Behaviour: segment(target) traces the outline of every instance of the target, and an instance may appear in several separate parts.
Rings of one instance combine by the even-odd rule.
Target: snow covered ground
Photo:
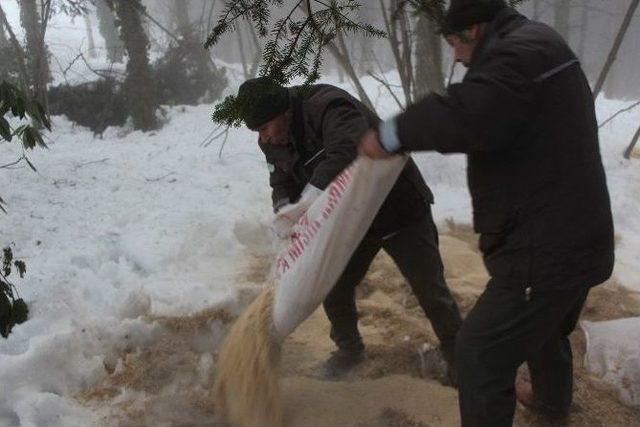
[[[10,213],[0,216],[0,244],[15,243],[15,255],[28,263],[25,280],[14,280],[31,309],[29,321],[15,328],[9,339],[0,339],[0,426],[88,426],[105,414],[83,408],[72,396],[97,381],[122,347],[140,345],[153,338],[160,327],[143,319],[142,315],[184,315],[217,305],[233,305],[237,295],[237,277],[246,270],[245,247],[256,244],[269,246],[264,227],[271,214],[267,167],[250,131],[233,128],[219,158],[221,139],[206,147],[200,145],[215,127],[210,120],[212,105],[168,108],[163,129],[146,134],[125,128],[108,128],[102,139],[60,117],[53,118],[54,131],[47,136],[50,149],[28,152],[39,173],[24,168],[0,171],[0,190]],[[625,287],[640,293],[640,158],[626,162],[621,154],[640,122],[640,109],[620,116],[601,130],[601,145],[608,176],[618,238],[615,278]],[[439,225],[452,218],[456,223],[470,223],[470,204],[464,176],[465,157],[422,154],[414,156],[437,197],[433,212]],[[69,59],[84,36],[83,24],[54,20],[50,45],[56,57]],[[376,102],[381,116],[390,116],[396,109],[395,103],[370,78],[363,81]],[[601,121],[627,104],[619,101],[598,100],[598,114]],[[22,155],[20,146],[2,143],[2,165]],[[16,17],[15,1],[6,1],[10,16]],[[331,76],[326,81],[338,84]]]
[[[0,425],[73,425],[73,420],[86,420],[87,415],[69,397],[103,375],[104,358],[116,353],[128,335],[132,346],[153,338],[154,327],[137,317],[144,314],[188,314],[234,298],[236,278],[246,267],[242,246],[263,237],[263,224],[269,220],[270,204],[266,165],[255,143],[255,135],[243,129],[232,130],[220,159],[218,155],[220,140],[206,148],[199,145],[214,127],[209,121],[211,106],[170,108],[167,125],[159,132],[146,134],[111,128],[106,131],[103,139],[94,139],[90,131],[72,126],[66,119],[56,116],[49,150],[38,150],[28,153],[38,169],[37,175],[26,168],[1,172],[0,185],[10,213],[2,218],[2,243],[15,242],[16,255],[27,262],[29,272],[24,280],[17,280],[19,291],[31,306],[31,320],[16,328],[8,340],[0,340],[0,376],[4,388],[0,402]],[[624,161],[620,155],[637,118],[631,115],[619,118],[610,129],[603,129],[602,140],[619,238],[615,276],[625,286],[640,291],[637,257],[640,252],[640,160]],[[450,217],[459,223],[469,223],[470,211],[468,196],[464,183],[464,159],[459,156],[417,155],[417,160],[436,196],[435,217],[440,224]],[[10,160],[22,154],[16,144],[3,144],[3,158]],[[601,116],[622,106],[620,102],[602,102]]]

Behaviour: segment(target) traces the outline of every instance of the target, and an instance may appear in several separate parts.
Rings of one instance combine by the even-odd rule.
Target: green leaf
[[[36,141],[37,145],[41,146],[42,147],[47,148],[46,144],[45,144],[41,134],[38,130],[32,127],[31,128],[31,132],[33,136]]]
[[[36,140],[32,132],[32,128],[29,126],[27,126],[22,134],[22,136],[23,146],[28,149],[30,149],[34,148],[36,144]]]
[[[28,104],[28,112],[31,117],[37,122],[41,124],[49,130],[50,130],[50,124],[48,119],[44,108],[38,101],[33,101]]]
[[[13,263],[16,268],[21,279],[22,277],[23,279],[25,272],[26,274],[26,264],[23,262],[25,261],[17,260]]]
[[[23,134],[26,129],[29,128],[29,125],[20,125],[15,129],[14,134],[20,137],[22,137]]]
[[[8,122],[4,117],[0,117],[0,136],[5,140],[10,142],[12,139],[12,135],[10,126]]]
[[[16,117],[20,117],[19,118],[24,120],[26,111],[25,101],[22,97],[19,96],[15,98],[14,102],[11,107],[12,114]]]
[[[28,319],[28,308],[26,303],[21,298],[14,300],[11,315],[13,325],[14,324],[20,324],[24,322]]]
[[[10,109],[10,103],[1,93],[0,95],[0,117],[4,116]]]
[[[3,248],[3,257],[2,268],[4,276],[9,276],[11,273],[11,264],[13,260],[13,254],[11,248],[7,246],[7,247]]]
[[[37,111],[39,116],[38,119],[45,127],[47,129],[51,132],[51,124],[49,119],[44,108],[39,102],[35,102],[35,107]]]
[[[26,156],[24,158],[30,168],[35,172],[37,172],[37,169],[35,167]]]
[[[3,294],[7,295],[12,295],[11,289],[11,285],[7,282],[0,278],[0,299]],[[0,313],[2,313],[2,311],[0,306]]]
[[[10,331],[10,323],[11,307],[11,303],[7,295],[2,288],[0,290],[0,335],[5,338],[7,337]],[[0,280],[0,285],[4,285],[3,284]]]

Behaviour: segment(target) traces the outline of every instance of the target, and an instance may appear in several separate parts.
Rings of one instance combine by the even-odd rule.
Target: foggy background
[[[47,47],[49,73],[60,73],[65,71],[66,83],[81,83],[82,79],[73,80],[73,63],[91,57],[104,57],[103,76],[125,62],[126,50],[113,23],[114,15],[106,5],[105,0],[85,1],[54,0],[44,39]],[[601,71],[631,0],[528,0],[517,8],[530,18],[540,20],[552,26],[565,37],[576,54],[593,85]],[[217,20],[224,6],[223,0],[142,0],[147,12],[140,18],[149,43],[151,65],[165,54],[169,46],[188,33],[195,42],[202,44]],[[434,85],[418,80],[433,78],[447,82],[451,69],[451,52],[442,39],[434,35],[433,27],[408,12],[401,22],[395,23],[398,28],[399,49],[412,51],[409,57],[404,51],[404,62],[412,61],[416,83],[416,97],[430,90],[437,90]],[[640,20],[636,15],[631,23],[616,59],[603,88],[604,95],[611,98],[636,99],[640,98],[640,82],[637,77],[640,66]],[[235,33],[226,34],[209,52],[213,62],[225,69],[225,64],[238,64],[242,77],[246,78],[256,75],[265,39],[260,38],[250,23],[242,21]],[[374,39],[354,34],[344,38],[344,48],[356,75],[360,77],[373,74],[380,78],[384,72],[400,68],[394,56],[389,39]],[[357,14],[358,20],[370,23],[382,30],[386,30],[383,5],[388,18],[397,0],[365,0]],[[21,5],[33,4],[36,10],[41,10],[43,2],[38,0],[2,0],[12,30],[23,45],[29,44],[23,27],[30,24],[19,17]],[[81,46],[66,46],[67,58],[58,57],[61,47],[47,35],[65,29],[85,32]],[[4,49],[0,61],[0,77],[6,76],[6,69],[14,60],[8,31],[3,24],[0,36],[0,48]],[[331,51],[326,50],[324,54],[323,73],[338,73],[341,78],[350,78]],[[295,2],[287,1],[281,10],[274,9],[272,13],[273,22]],[[71,5],[85,5],[88,14],[78,14]],[[49,79],[47,86],[53,86],[65,82],[54,77]],[[55,17],[66,12],[71,18],[63,23]],[[437,61],[434,67],[421,64],[421,60]],[[462,67],[457,67],[455,80],[463,75]],[[84,53],[83,59],[75,58],[74,53]],[[405,45],[402,32],[408,36]],[[25,54],[29,56],[34,54],[25,49]],[[84,80],[95,80],[95,75]],[[434,76],[440,70],[441,76]],[[206,100],[212,101],[217,95]]]

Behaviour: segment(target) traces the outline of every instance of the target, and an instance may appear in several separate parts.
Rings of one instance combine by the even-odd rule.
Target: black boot
[[[342,378],[353,369],[353,368],[364,360],[364,350],[351,350],[339,349],[334,351],[324,364],[322,368],[322,378],[330,380],[337,380]]]
[[[427,345],[418,351],[419,359],[418,359],[420,375],[425,378],[435,379],[445,386],[449,386],[457,388],[457,372],[455,362],[455,355],[452,349],[446,346],[439,349]]]

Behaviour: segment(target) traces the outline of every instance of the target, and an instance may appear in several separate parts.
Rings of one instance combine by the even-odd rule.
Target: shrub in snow
[[[20,324],[27,320],[28,314],[28,309],[26,303],[20,298],[16,298],[16,288],[8,279],[12,272],[12,266],[16,269],[21,279],[26,271],[26,266],[24,262],[20,260],[14,260],[12,251],[10,247],[3,248],[1,263],[0,276],[0,335],[6,338],[15,324]]]
[[[228,83],[224,69],[216,67],[209,54],[198,41],[187,38],[169,47],[165,54],[153,66],[153,73],[161,104],[176,105],[184,104],[193,105],[204,102],[212,102],[219,99]]]
[[[37,146],[47,148],[40,133],[41,128],[51,129],[51,125],[43,107],[39,102],[32,100],[15,86],[6,81],[0,82],[0,142],[4,141],[11,142],[15,136],[20,139],[24,149],[31,149]],[[34,165],[30,162],[25,153],[21,157],[14,161],[4,165],[0,166],[0,169],[6,167],[13,166],[24,160],[32,170],[36,171]],[[0,210],[7,214],[4,200],[0,197]],[[21,123],[30,119],[32,124],[23,124]],[[15,128],[16,120],[19,125]]]
[[[38,129],[44,127],[50,130],[50,123],[43,107],[39,102],[32,100],[25,94],[15,86],[6,81],[0,82],[0,141],[12,142],[13,137],[18,137],[22,142],[24,149],[31,149],[37,146],[46,147]],[[30,120],[33,122],[34,126],[27,124],[22,124],[14,128],[7,119],[12,117],[20,122]]]
[[[18,79],[19,72],[17,60],[15,53],[12,47],[7,45],[8,46],[0,46],[0,57],[4,58],[0,63],[0,80],[5,81],[9,81],[13,83],[18,82],[19,78]],[[1,27],[0,31],[2,31]]]
[[[108,126],[123,126],[129,115],[126,100],[120,84],[112,77],[74,86],[62,85],[49,89],[49,108],[52,115],[64,115],[73,122],[91,129],[94,133],[101,134]]]
[[[50,130],[50,123],[42,105],[35,101],[31,100],[15,86],[3,80],[0,84],[0,141],[11,142],[15,136],[21,140],[24,149],[32,149],[37,145],[46,147],[38,128],[45,127]],[[28,310],[25,302],[16,296],[14,285],[8,279],[14,267],[22,278],[27,269],[23,261],[13,259],[13,254],[10,247],[6,247],[3,251],[0,266],[0,335],[7,337],[14,325],[24,322],[27,318]],[[19,159],[4,166],[12,166],[24,160],[32,170],[36,170],[24,153]],[[16,118],[19,123],[31,119],[32,124],[21,124],[14,128]],[[0,209],[5,213],[4,201],[0,196]],[[14,119],[10,123],[7,118]]]
[[[227,86],[227,80],[224,69],[216,68],[206,51],[197,42],[186,40],[169,48],[163,57],[152,66],[151,73],[154,87],[159,99],[159,104],[172,105],[195,105],[202,102],[212,102],[220,98],[223,91]],[[72,86],[65,84],[50,88],[48,96],[50,113],[54,115],[65,115],[70,121],[89,128],[96,134],[102,134],[108,126],[124,126],[131,114],[130,103],[126,102],[128,94],[122,82],[113,76],[95,81]]]

